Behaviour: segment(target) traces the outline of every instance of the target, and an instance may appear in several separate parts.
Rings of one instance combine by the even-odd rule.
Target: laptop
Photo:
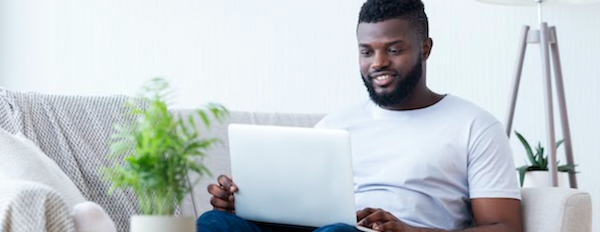
[[[232,124],[228,128],[229,143],[232,173],[232,177],[239,190],[235,194],[236,215],[250,221],[308,227],[320,227],[337,223],[341,223],[356,226],[356,216],[350,136],[348,132],[343,130],[336,130],[290,127]],[[364,227],[356,227],[363,231],[375,231]]]

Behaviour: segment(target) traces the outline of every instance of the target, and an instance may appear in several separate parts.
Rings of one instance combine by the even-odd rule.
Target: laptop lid
[[[232,178],[240,190],[235,195],[236,215],[247,220],[301,226],[320,227],[337,223],[356,225],[356,213],[353,186],[353,170],[352,166],[350,137],[348,131],[305,128],[250,125],[233,124],[228,127],[232,174]]]

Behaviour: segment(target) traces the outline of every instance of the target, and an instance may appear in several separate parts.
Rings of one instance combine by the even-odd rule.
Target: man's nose
[[[371,64],[371,68],[377,70],[384,68],[390,65],[390,62],[388,58],[385,54],[380,53],[376,53],[374,57],[373,63]]]

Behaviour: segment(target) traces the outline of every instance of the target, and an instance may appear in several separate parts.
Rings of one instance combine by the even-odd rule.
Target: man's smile
[[[372,80],[374,84],[379,86],[380,87],[385,87],[392,83],[394,77],[390,75],[382,75],[374,78]]]
[[[370,79],[373,85],[377,87],[384,88],[385,88],[392,84],[396,77],[398,76],[394,73],[388,72],[378,72],[370,75]]]

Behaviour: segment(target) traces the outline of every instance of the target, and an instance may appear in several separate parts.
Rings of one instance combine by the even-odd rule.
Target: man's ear
[[[426,38],[422,43],[422,47],[421,52],[422,50],[421,56],[422,60],[427,60],[431,53],[431,52],[433,45],[433,40],[430,38]]]

